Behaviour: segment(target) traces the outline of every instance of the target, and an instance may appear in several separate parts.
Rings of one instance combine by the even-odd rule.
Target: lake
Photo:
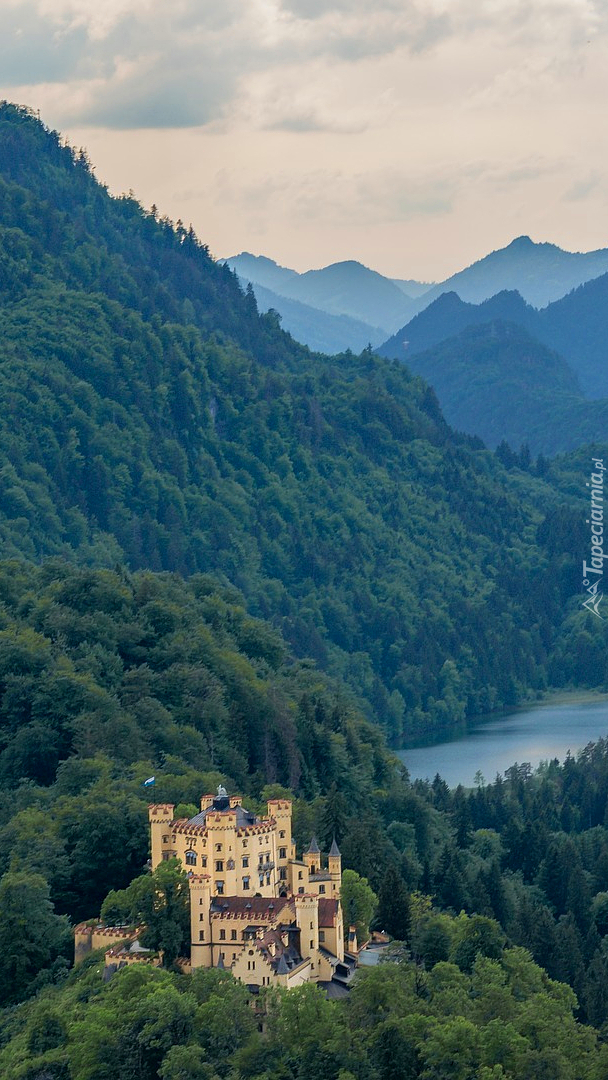
[[[502,773],[513,764],[528,762],[535,768],[541,761],[556,758],[563,761],[569,749],[574,754],[588,744],[608,735],[608,697],[536,705],[501,717],[473,724],[442,742],[399,751],[398,756],[406,765],[412,779],[433,777],[437,772],[451,788],[461,784],[472,787],[476,773],[479,769],[487,782],[493,782],[497,772]]]

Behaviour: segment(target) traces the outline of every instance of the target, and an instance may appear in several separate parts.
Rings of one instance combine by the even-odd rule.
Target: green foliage
[[[259,317],[253,297],[242,293],[232,272],[214,262],[193,232],[143,210],[132,198],[113,198],[95,181],[88,163],[24,110],[0,107],[0,235],[5,266],[0,278],[0,452],[0,542],[4,555],[36,560],[53,555],[89,565],[215,574],[240,588],[251,612],[280,626],[289,648],[344,680],[395,743],[423,729],[449,727],[464,717],[510,705],[547,685],[550,649],[579,584],[561,577],[535,538],[543,514],[564,501],[551,483],[509,470],[476,443],[449,431],[427,386],[400,366],[366,352],[329,358],[312,355],[280,330],[271,314]],[[279,666],[286,646],[269,626],[244,618],[238,646],[252,659]],[[49,744],[46,708],[32,730],[29,749],[45,782],[62,754],[61,739]],[[87,644],[95,597],[91,592],[79,613],[83,654],[111,677],[106,643]],[[93,716],[108,703],[95,698],[88,683],[69,676],[58,689]],[[12,643],[25,664],[43,663],[34,640]],[[156,612],[152,603],[146,617],[179,624],[179,610]],[[122,599],[110,586],[103,613],[111,618]],[[26,767],[28,757],[17,740],[12,768]],[[10,688],[18,699],[22,680]]]
[[[345,934],[347,934],[350,926],[355,926],[359,946],[369,939],[369,928],[377,907],[378,899],[366,878],[361,876],[353,870],[345,869],[342,874],[342,882],[340,896],[344,917],[344,924]]]
[[[13,869],[0,879],[0,1007],[19,1002],[47,979],[53,979],[53,964],[62,957],[67,959],[72,947],[71,933],[66,918],[55,914],[49,896],[49,886],[39,874]],[[41,1032],[43,1042],[45,1037]]]
[[[122,892],[111,891],[102,906],[101,916],[108,924],[144,926],[145,930],[138,936],[142,947],[163,952],[163,965],[170,968],[178,957],[188,955],[190,940],[190,917],[188,877],[176,859],[159,864],[155,871],[137,878]]]

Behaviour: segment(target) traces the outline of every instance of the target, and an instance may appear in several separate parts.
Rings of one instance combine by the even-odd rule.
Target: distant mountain
[[[491,449],[506,440],[514,449],[528,443],[532,453],[549,455],[574,449],[585,443],[604,440],[608,431],[608,401],[590,402],[583,397],[575,375],[563,359],[513,323],[495,321],[470,327],[426,351],[413,354],[408,361],[410,369],[430,383],[436,391],[443,413],[452,426],[468,434],[480,436]]]
[[[608,397],[608,273],[579,286],[572,292],[539,311],[527,304],[518,293],[504,291],[479,304],[466,303],[453,292],[443,294],[377,349],[380,355],[403,360],[412,366],[412,359],[415,354],[430,348],[472,326],[479,326],[497,319],[516,323],[546,346],[559,352],[568,363],[577,377],[583,394],[592,399]]]
[[[413,299],[420,297],[427,292],[433,287],[434,283],[425,283],[417,281],[413,279],[405,279],[391,278],[390,280],[407,296]]]
[[[497,320],[515,323],[533,332],[538,322],[538,312],[524,301],[517,291],[503,291],[480,304],[466,303],[454,292],[443,293],[377,350],[379,354],[391,358],[399,358],[409,363],[414,355],[430,348],[472,326],[482,325]]]
[[[535,243],[527,236],[521,236],[502,249],[493,252],[425,292],[419,302],[425,306],[444,292],[454,291],[464,300],[477,304],[504,290],[517,290],[528,303],[540,308],[563,296],[581,284],[608,272],[608,248],[586,253],[568,252],[550,243]]]
[[[552,243],[536,243],[526,236],[521,236],[502,249],[493,252],[438,284],[422,283],[413,279],[387,278],[355,261],[342,262],[301,274],[270,259],[245,252],[225,260],[243,281],[252,283],[261,307],[270,299],[261,295],[259,287],[271,290],[279,298],[270,304],[282,315],[285,327],[298,340],[322,351],[333,351],[359,347],[361,330],[366,342],[378,343],[377,327],[403,341],[401,328],[446,293],[454,293],[467,304],[478,305],[501,293],[517,291],[528,306],[542,308],[560,299],[583,284],[608,273],[608,248],[586,253],[567,252]],[[533,328],[521,312],[515,317],[507,311],[497,309],[459,320],[449,334],[487,318],[502,318]],[[335,316],[348,316],[364,326],[355,329],[348,324],[327,324],[316,314],[317,310]],[[561,351],[560,339],[549,330],[542,340]],[[306,305],[309,311],[288,310],[286,298]],[[601,337],[591,343],[595,354],[601,343]],[[442,340],[447,333],[433,339]]]
[[[608,397],[608,273],[582,285],[569,294],[540,312],[535,334],[548,345],[559,350],[576,373],[584,393],[591,399]]]
[[[375,327],[346,315],[332,315],[324,311],[279,295],[261,285],[252,283],[260,312],[266,312],[272,309],[280,313],[282,328],[291,334],[294,339],[315,351],[332,355],[349,349],[358,354],[369,345],[375,346],[385,338],[385,331],[379,327]]]
[[[419,310],[419,303],[391,280],[355,261],[342,262],[301,274],[280,266],[268,258],[242,253],[224,260],[241,278],[252,283],[257,296],[256,286],[262,286],[280,295],[332,315],[346,315],[370,326],[373,335],[379,326],[386,336]],[[410,286],[415,289],[421,283],[411,282]],[[284,316],[283,305],[276,308]]]
[[[417,306],[389,279],[355,261],[335,263],[320,270],[313,270],[301,275],[292,286],[290,295],[304,302],[335,314],[346,314],[363,319],[375,325],[386,326],[394,330],[400,323],[400,312],[415,312]]]
[[[243,252],[237,256],[222,261],[228,264],[230,268],[236,272],[240,278],[262,286],[281,295],[287,295],[284,290],[289,288],[289,283],[300,276],[295,270],[283,267],[271,259],[264,256],[257,256],[247,252]]]

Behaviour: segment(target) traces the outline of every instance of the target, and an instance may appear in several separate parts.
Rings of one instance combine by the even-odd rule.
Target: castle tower
[[[335,837],[334,836],[328,857],[328,871],[331,877],[332,885],[332,895],[339,895],[341,887],[341,854],[337,845]]]
[[[303,959],[311,959],[311,979],[319,979],[319,910],[318,897],[308,894],[295,896],[296,923],[300,931],[300,952]]]
[[[208,875],[197,875],[191,874],[189,878],[190,898],[191,948],[191,963],[192,969],[212,966],[212,941],[210,916],[211,898],[211,880]]]
[[[148,806],[151,838],[151,860],[152,870],[155,870],[162,860],[163,847],[169,843],[169,828],[173,820],[174,804],[154,804]],[[167,840],[162,839],[166,836]]]
[[[277,874],[276,880],[279,889],[288,883],[288,868],[290,860],[295,859],[295,846],[292,839],[292,803],[288,800],[282,799],[268,800],[268,816],[276,821],[276,852]]]
[[[310,875],[317,873],[320,869],[321,859],[321,854],[317,839],[313,836],[308,850],[304,853],[303,858],[304,862],[308,868]]]

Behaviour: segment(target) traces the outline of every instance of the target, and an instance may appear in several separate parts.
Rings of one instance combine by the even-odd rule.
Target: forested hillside
[[[216,264],[191,231],[144,211],[131,197],[113,199],[95,180],[83,154],[72,151],[26,111],[5,105],[0,112],[0,221],[4,270],[0,309],[1,452],[0,533],[4,555],[38,559],[52,554],[95,565],[218,574],[241,589],[253,614],[272,620],[298,655],[311,657],[346,683],[395,742],[416,730],[452,725],[463,717],[500,707],[547,686],[551,652],[565,613],[577,610],[577,566],[584,550],[573,542],[554,562],[536,532],[560,500],[559,491],[532,472],[511,472],[477,443],[449,431],[428,388],[397,365],[367,353],[326,358],[311,353],[282,332],[271,315],[259,317],[251,294],[244,295],[229,270]]]
[[[471,793],[435,782],[413,784],[389,752],[380,725],[394,741],[562,684],[605,686],[608,675],[605,624],[579,607],[580,563],[588,541],[580,506],[588,452],[550,463],[502,445],[495,454],[447,427],[432,391],[400,366],[370,353],[323,358],[295,344],[189,231],[145,211],[131,197],[113,199],[95,180],[84,155],[65,146],[26,110],[0,108],[0,481],[0,1074],[11,1080],[602,1080],[606,1072],[608,896],[608,751],[603,742],[561,767],[551,762],[535,777],[523,766]],[[347,869],[344,909],[365,935],[371,922],[400,940],[377,969],[359,975],[347,1002],[329,1002],[311,985],[287,994],[262,994],[254,1011],[246,988],[216,969],[185,975],[140,965],[103,982],[99,954],[71,974],[71,921],[95,917],[142,876],[155,898],[157,879],[148,875],[147,780],[155,776],[155,795],[190,816],[202,792],[222,782],[258,811],[267,797],[292,797],[297,850],[315,833],[325,851],[335,837]],[[167,880],[183,884],[183,871],[166,863]]]
[[[480,437],[492,450],[504,441],[517,450],[525,444],[533,455],[553,455],[604,442],[608,433],[608,400],[591,401],[583,396],[573,372],[560,355],[548,348],[515,323],[496,319],[482,325],[472,325],[425,351],[416,352],[407,359],[408,367],[435,388],[445,418],[455,429]]]

